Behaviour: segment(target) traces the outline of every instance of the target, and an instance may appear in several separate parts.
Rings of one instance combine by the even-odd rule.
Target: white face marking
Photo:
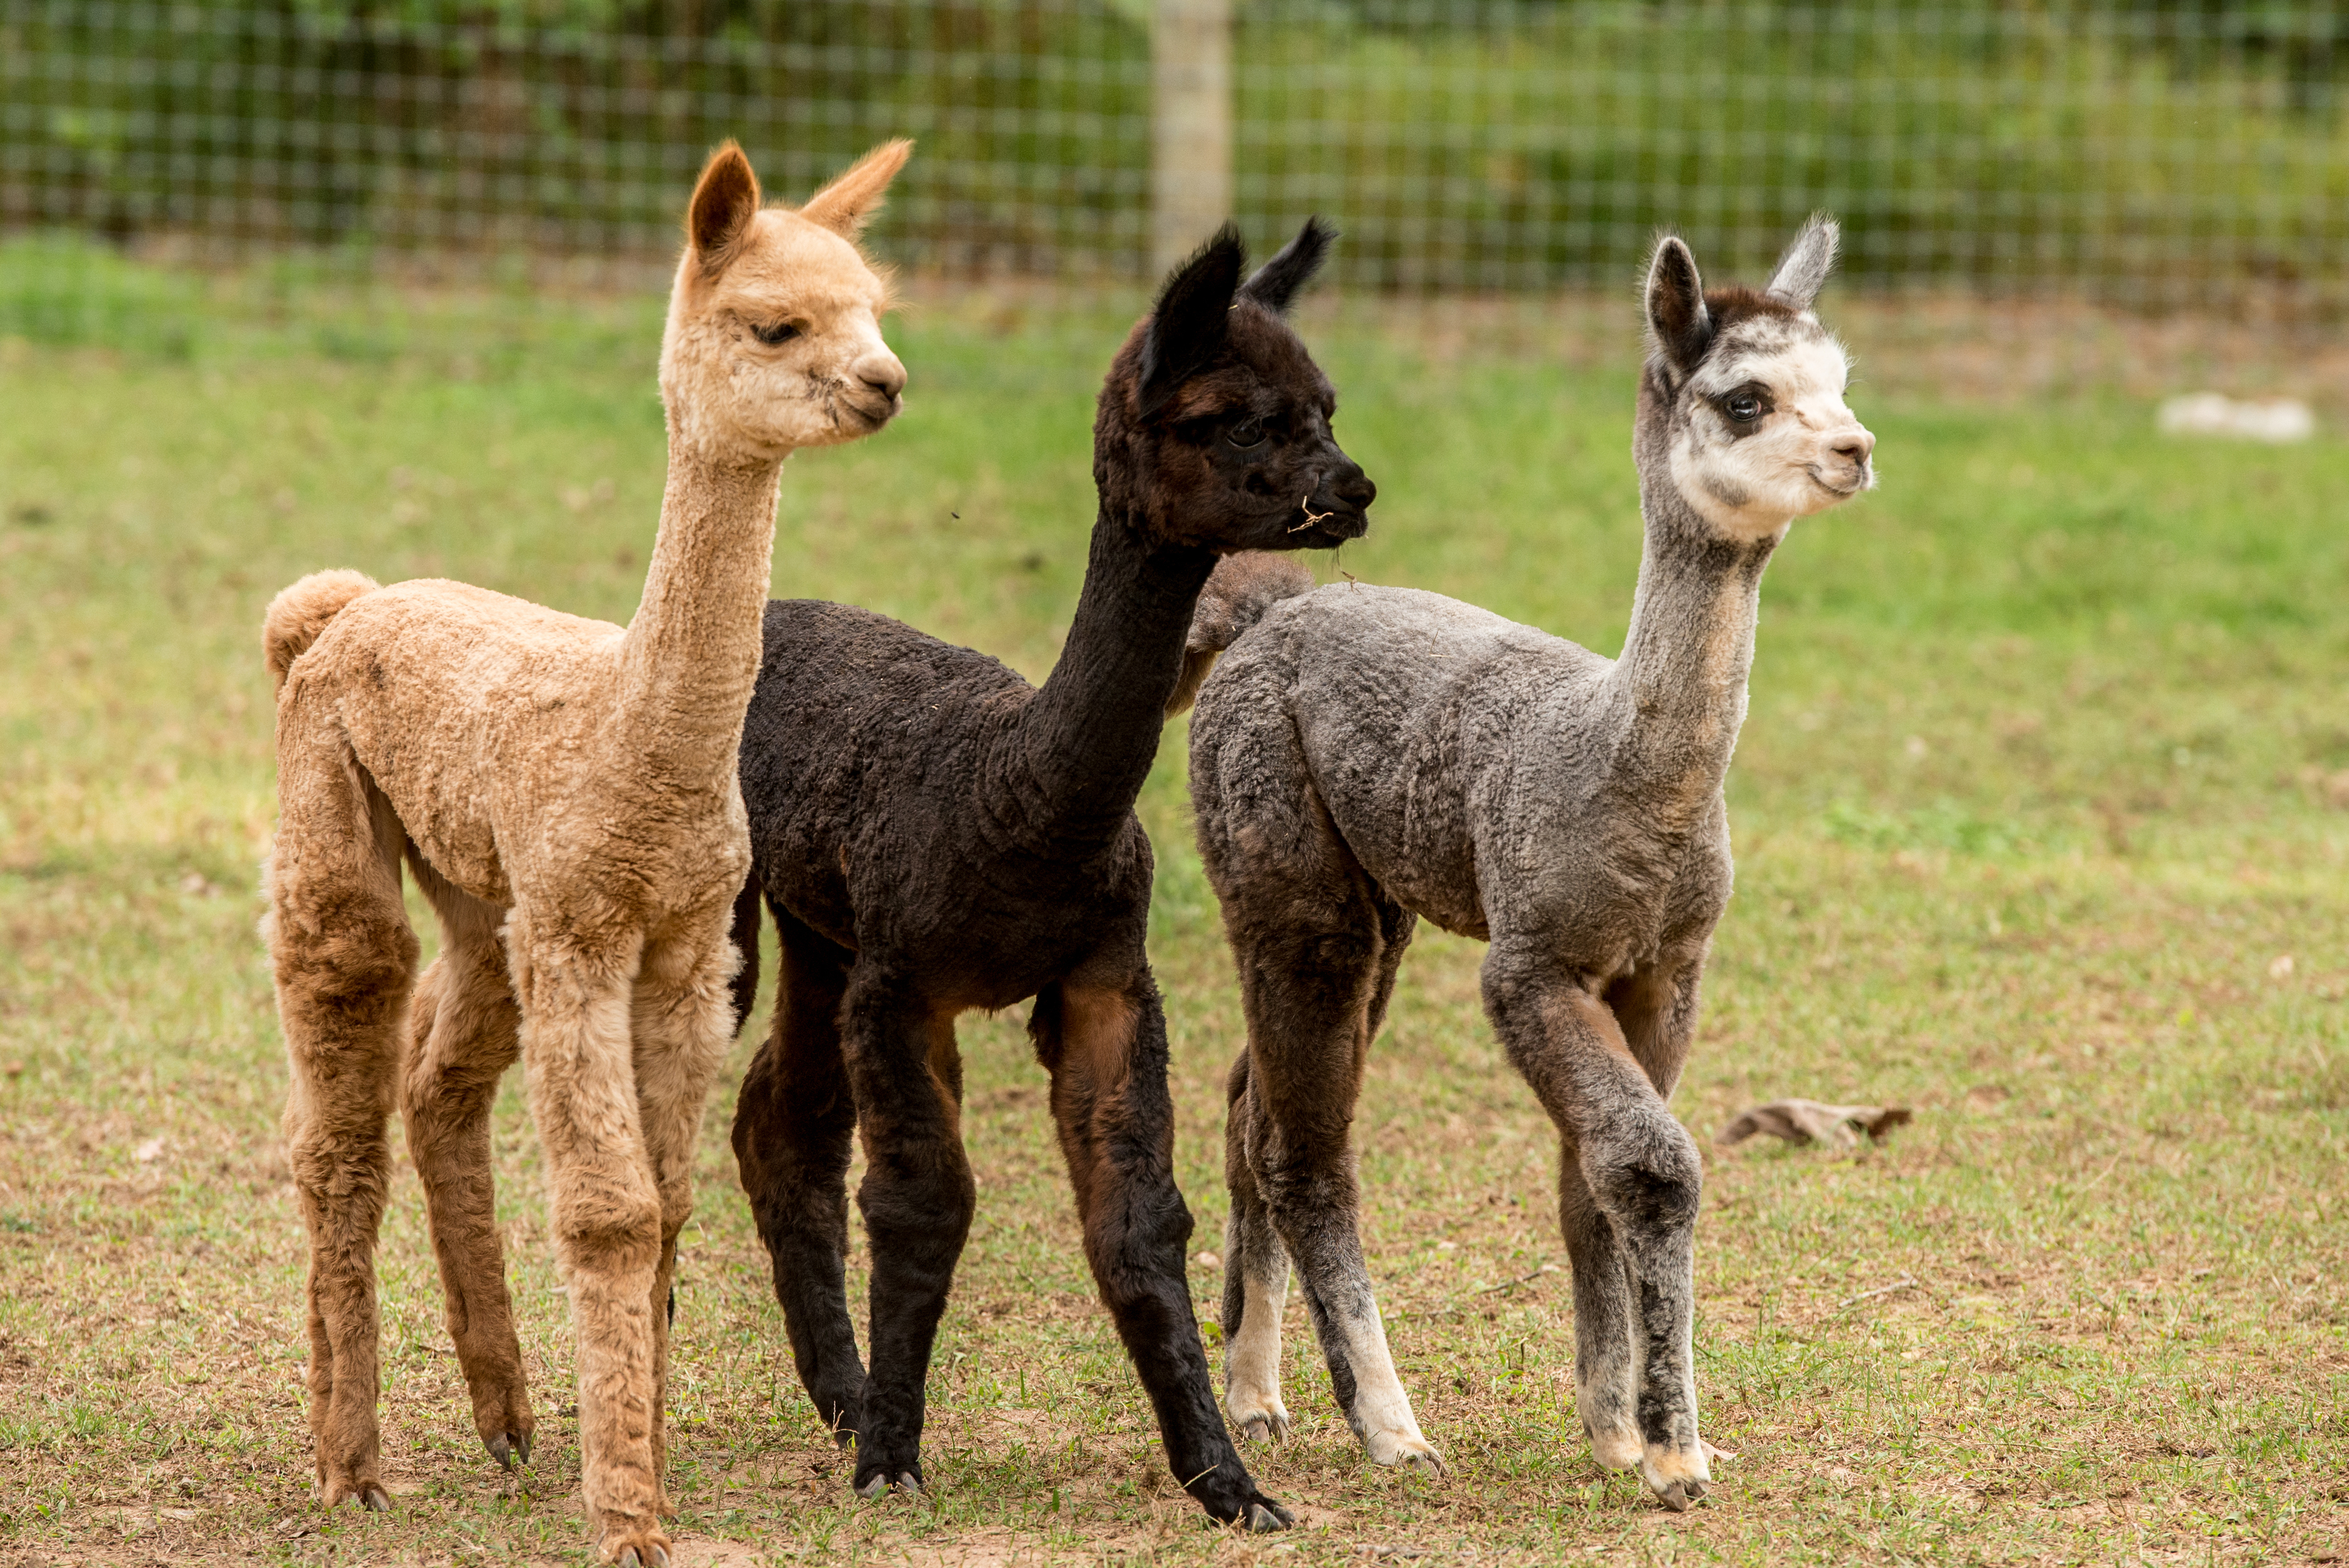
[[[1751,345],[1730,345],[1722,356],[1704,364],[1682,396],[1693,402],[1670,451],[1672,481],[1704,519],[1731,538],[1753,541],[1781,534],[1792,521],[1824,510],[1874,486],[1871,436],[1843,402],[1849,367],[1843,349],[1806,315],[1800,326],[1768,334]],[[1766,409],[1750,427],[1735,425],[1719,403],[1750,387]]]

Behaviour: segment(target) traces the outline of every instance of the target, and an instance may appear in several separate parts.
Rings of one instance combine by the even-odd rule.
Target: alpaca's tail
[[[740,954],[740,966],[730,984],[734,1032],[738,1037],[755,1003],[760,977],[760,918],[763,895],[762,883],[754,863],[734,904],[730,937]]]
[[[1219,653],[1233,644],[1278,602],[1311,591],[1315,585],[1311,571],[1293,553],[1247,550],[1226,555],[1217,562],[1198,600],[1188,636],[1181,678],[1164,710],[1170,718],[1190,708]]]
[[[276,594],[264,614],[264,640],[265,659],[275,686],[282,686],[293,662],[321,635],[333,617],[356,598],[376,590],[378,584],[360,573],[346,570],[332,570],[308,574]]]

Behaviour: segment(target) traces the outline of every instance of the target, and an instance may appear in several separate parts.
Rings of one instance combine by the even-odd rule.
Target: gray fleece
[[[1436,1463],[1397,1387],[1386,1407],[1357,1392],[1394,1384],[1361,1256],[1349,1128],[1363,1066],[1416,918],[1490,942],[1482,989],[1496,1034],[1560,1130],[1560,1220],[1576,1292],[1578,1405],[1603,1463],[1634,1465],[1667,1505],[1684,1508],[1709,1484],[1692,1370],[1692,1244],[1702,1168],[1693,1143],[1666,1106],[1690,1049],[1709,936],[1731,897],[1733,872],[1723,786],[1745,707],[1761,578],[1784,526],[1748,536],[1707,520],[1722,503],[1710,478],[1704,511],[1675,486],[1674,450],[1714,459],[1688,471],[1734,475],[1740,453],[1800,445],[1811,418],[1795,406],[1826,335],[1801,298],[1730,289],[1705,296],[1685,249],[1668,240],[1651,275],[1651,351],[1640,390],[1633,450],[1640,474],[1644,549],[1630,634],[1617,660],[1468,604],[1420,591],[1345,584],[1263,602],[1198,693],[1190,770],[1201,850],[1237,960],[1250,1042],[1233,1069],[1226,1169],[1234,1191],[1225,1329],[1233,1423],[1272,1433],[1287,1423],[1273,1378],[1278,1328],[1249,1315],[1275,1311],[1293,1258],[1350,1421],[1380,1461]],[[1866,449],[1837,436],[1816,467],[1839,497],[1872,483]],[[1815,224],[1782,272],[1815,289],[1834,234]],[[1729,424],[1756,387],[1764,411],[1742,428]],[[1782,410],[1769,400],[1774,366],[1787,366]]]

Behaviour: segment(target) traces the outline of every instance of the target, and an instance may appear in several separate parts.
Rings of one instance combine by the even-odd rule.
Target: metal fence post
[[[1154,270],[1161,274],[1185,257],[1232,214],[1231,0],[1154,0],[1152,28],[1154,139],[1152,253]]]

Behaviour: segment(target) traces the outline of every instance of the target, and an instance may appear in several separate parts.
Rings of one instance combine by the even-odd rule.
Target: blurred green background
[[[2349,13],[2329,0],[1268,0],[1235,5],[1231,79],[1236,212],[1257,242],[1318,210],[1349,233],[1337,267],[1347,282],[1393,290],[1529,289],[1621,279],[1659,225],[1677,226],[1721,262],[1753,268],[1816,206],[1847,220],[1847,276],[1868,284],[2080,292],[2131,304],[2338,314],[2349,211]],[[392,254],[642,259],[669,247],[677,188],[715,140],[738,135],[779,192],[800,193],[874,140],[903,133],[922,145],[878,232],[885,253],[929,270],[1131,277],[1145,268],[1151,194],[1151,5],[1140,0],[18,0],[0,14],[0,229],[55,227],[216,253],[305,246],[362,263]]]

